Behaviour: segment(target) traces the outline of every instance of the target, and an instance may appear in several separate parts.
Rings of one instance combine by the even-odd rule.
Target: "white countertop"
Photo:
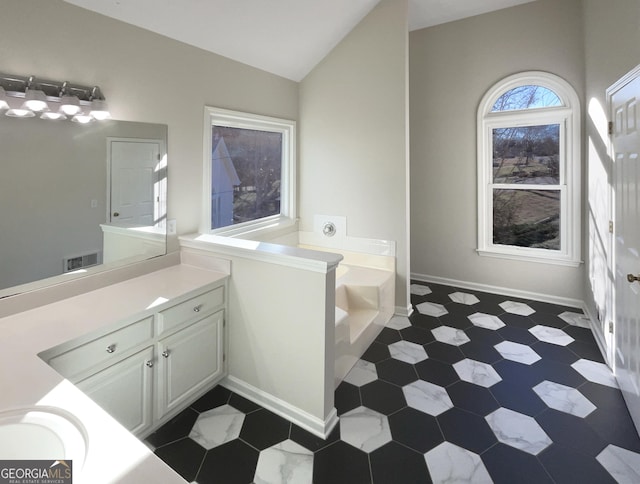
[[[183,479],[156,456],[142,443],[79,390],[38,357],[39,352],[99,329],[152,307],[163,301],[171,300],[199,287],[219,281],[228,275],[223,273],[180,264],[100,289],[0,319],[0,412],[11,409],[38,406],[53,406],[68,411],[78,418],[87,431],[88,451],[82,470],[79,463],[74,462],[74,483],[82,484],[117,483],[185,483]]]

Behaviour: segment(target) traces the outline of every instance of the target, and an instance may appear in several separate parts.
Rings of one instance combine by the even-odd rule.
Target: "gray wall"
[[[407,96],[408,92],[407,55],[408,44],[407,0],[384,0],[300,83],[299,182],[301,230],[312,231],[315,214],[346,216],[348,236],[393,240],[397,242],[396,306],[406,311],[408,304],[409,238],[408,203]]]
[[[606,343],[608,352],[612,362],[613,343],[610,334],[604,329],[613,318],[611,286],[612,266],[612,241],[608,231],[608,222],[612,217],[612,209],[610,205],[610,190],[613,177],[612,164],[607,151],[607,122],[610,117],[607,105],[606,89],[640,63],[640,3],[636,0],[617,0],[613,2],[603,2],[599,0],[584,0],[585,79],[586,83],[585,101],[586,107],[586,172],[587,200],[585,205],[586,233],[590,251],[586,254],[585,303],[595,319],[600,314],[599,330]]]
[[[196,232],[198,228],[202,195],[203,107],[208,105],[297,120],[298,106],[298,84],[294,82],[65,3],[60,0],[2,0],[0,56],[3,72],[36,76],[100,86],[108,101],[114,119],[168,124],[169,130],[168,146],[169,164],[168,210],[170,218],[178,219],[178,233]]]
[[[479,102],[487,90],[500,79],[520,71],[541,70],[556,74],[568,81],[582,99],[583,91],[583,44],[580,0],[540,0],[527,4],[417,31],[410,33],[411,163],[411,272],[417,276],[463,281],[576,300],[583,300],[583,266],[577,268],[477,256],[476,118]]]

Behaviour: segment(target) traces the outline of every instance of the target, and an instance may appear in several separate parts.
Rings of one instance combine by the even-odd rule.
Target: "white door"
[[[615,211],[614,231],[615,235],[615,313],[616,375],[636,428],[640,430],[640,285],[636,277],[640,277],[640,136],[638,130],[640,119],[640,66],[615,84],[608,92],[611,106],[614,173]]]
[[[143,226],[153,226],[156,222],[154,215],[156,207],[160,201],[156,193],[155,186],[158,182],[161,142],[152,140],[127,140],[109,139],[110,165],[110,203],[109,222],[116,224]]]

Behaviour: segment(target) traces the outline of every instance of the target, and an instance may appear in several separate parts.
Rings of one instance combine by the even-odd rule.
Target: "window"
[[[286,120],[214,108],[205,107],[204,158],[205,188],[203,232],[224,235],[238,235],[259,229],[277,226],[295,221],[295,122]]]
[[[542,72],[526,72],[509,77],[499,82],[487,92],[480,104],[478,112],[478,254],[570,265],[578,265],[580,261],[580,150],[579,101],[575,92],[565,81],[554,75]]]

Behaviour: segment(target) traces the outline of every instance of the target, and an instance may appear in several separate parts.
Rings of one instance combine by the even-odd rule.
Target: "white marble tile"
[[[610,443],[596,458],[598,461],[612,476],[619,484],[636,484],[640,482],[640,454],[628,450],[614,445]]]
[[[448,312],[443,305],[436,303],[428,302],[424,302],[416,305],[416,309],[422,314],[435,317],[444,316],[442,315],[448,314]]]
[[[550,438],[533,418],[505,408],[499,408],[499,409],[484,417],[499,441],[506,444],[531,454],[536,455],[553,443]]]
[[[415,295],[422,296],[427,295],[432,293],[432,290],[427,286],[420,284],[411,284],[410,287],[410,293]]]
[[[469,359],[465,359],[458,362],[453,365],[454,369],[462,380],[481,386],[488,388],[501,381],[502,379],[492,366],[485,363]]]
[[[372,382],[378,379],[377,371],[374,363],[363,360],[358,360],[353,367],[345,377],[344,380],[345,381],[356,386],[362,386]]]
[[[511,301],[506,301],[498,305],[507,313],[516,314],[524,316],[528,316],[536,312],[528,305],[523,303]]]
[[[614,388],[618,388],[618,385],[614,375],[607,365],[586,359],[580,359],[572,364],[571,366],[589,381]]]
[[[224,405],[202,413],[199,415],[189,435],[194,440],[206,449],[211,449],[218,446],[235,439],[239,437],[245,417],[245,414],[229,405]]]
[[[474,453],[449,442],[444,442],[425,454],[425,459],[433,483],[452,484],[490,484],[493,482],[480,457]]]
[[[300,445],[290,440],[286,440],[260,452],[254,478],[254,484],[306,484],[312,482],[313,476],[313,453]]]
[[[366,452],[370,452],[384,445],[392,440],[391,434],[387,417],[373,410],[363,406],[361,406],[340,416],[340,434],[342,440]]]
[[[529,329],[529,332],[541,341],[561,346],[565,346],[573,342],[575,340],[566,333],[560,329],[541,325],[537,325]]]
[[[453,407],[453,404],[448,394],[444,388],[426,381],[419,380],[403,387],[403,392],[408,406],[416,409],[433,416],[437,416]]]
[[[559,314],[559,318],[566,322],[568,324],[572,325],[587,328],[591,328],[589,318],[585,315],[581,313],[569,312],[564,312]]]
[[[467,317],[475,326],[481,327],[486,329],[495,330],[500,329],[506,325],[496,316],[478,312]]]
[[[427,359],[427,353],[421,345],[403,340],[404,341],[399,341],[388,346],[391,356],[396,359],[402,361],[412,364],[414,364],[420,361]]]
[[[389,321],[386,326],[393,329],[400,330],[411,326],[411,323],[408,317],[402,316],[393,316]]]
[[[458,329],[446,326],[441,326],[436,328],[431,331],[437,341],[456,346],[462,345],[470,341],[469,337],[468,337],[463,330]]]
[[[518,343],[508,341],[504,341],[493,346],[505,359],[506,359],[528,365],[530,365],[541,359],[541,358],[533,349],[528,346]]]
[[[478,304],[479,300],[475,295],[467,293],[459,292],[455,292],[449,295],[449,297],[452,301],[460,304],[469,305]]]
[[[595,405],[584,396],[579,390],[563,385],[546,380],[533,387],[534,392],[551,408],[579,417],[584,418],[596,409]]]

